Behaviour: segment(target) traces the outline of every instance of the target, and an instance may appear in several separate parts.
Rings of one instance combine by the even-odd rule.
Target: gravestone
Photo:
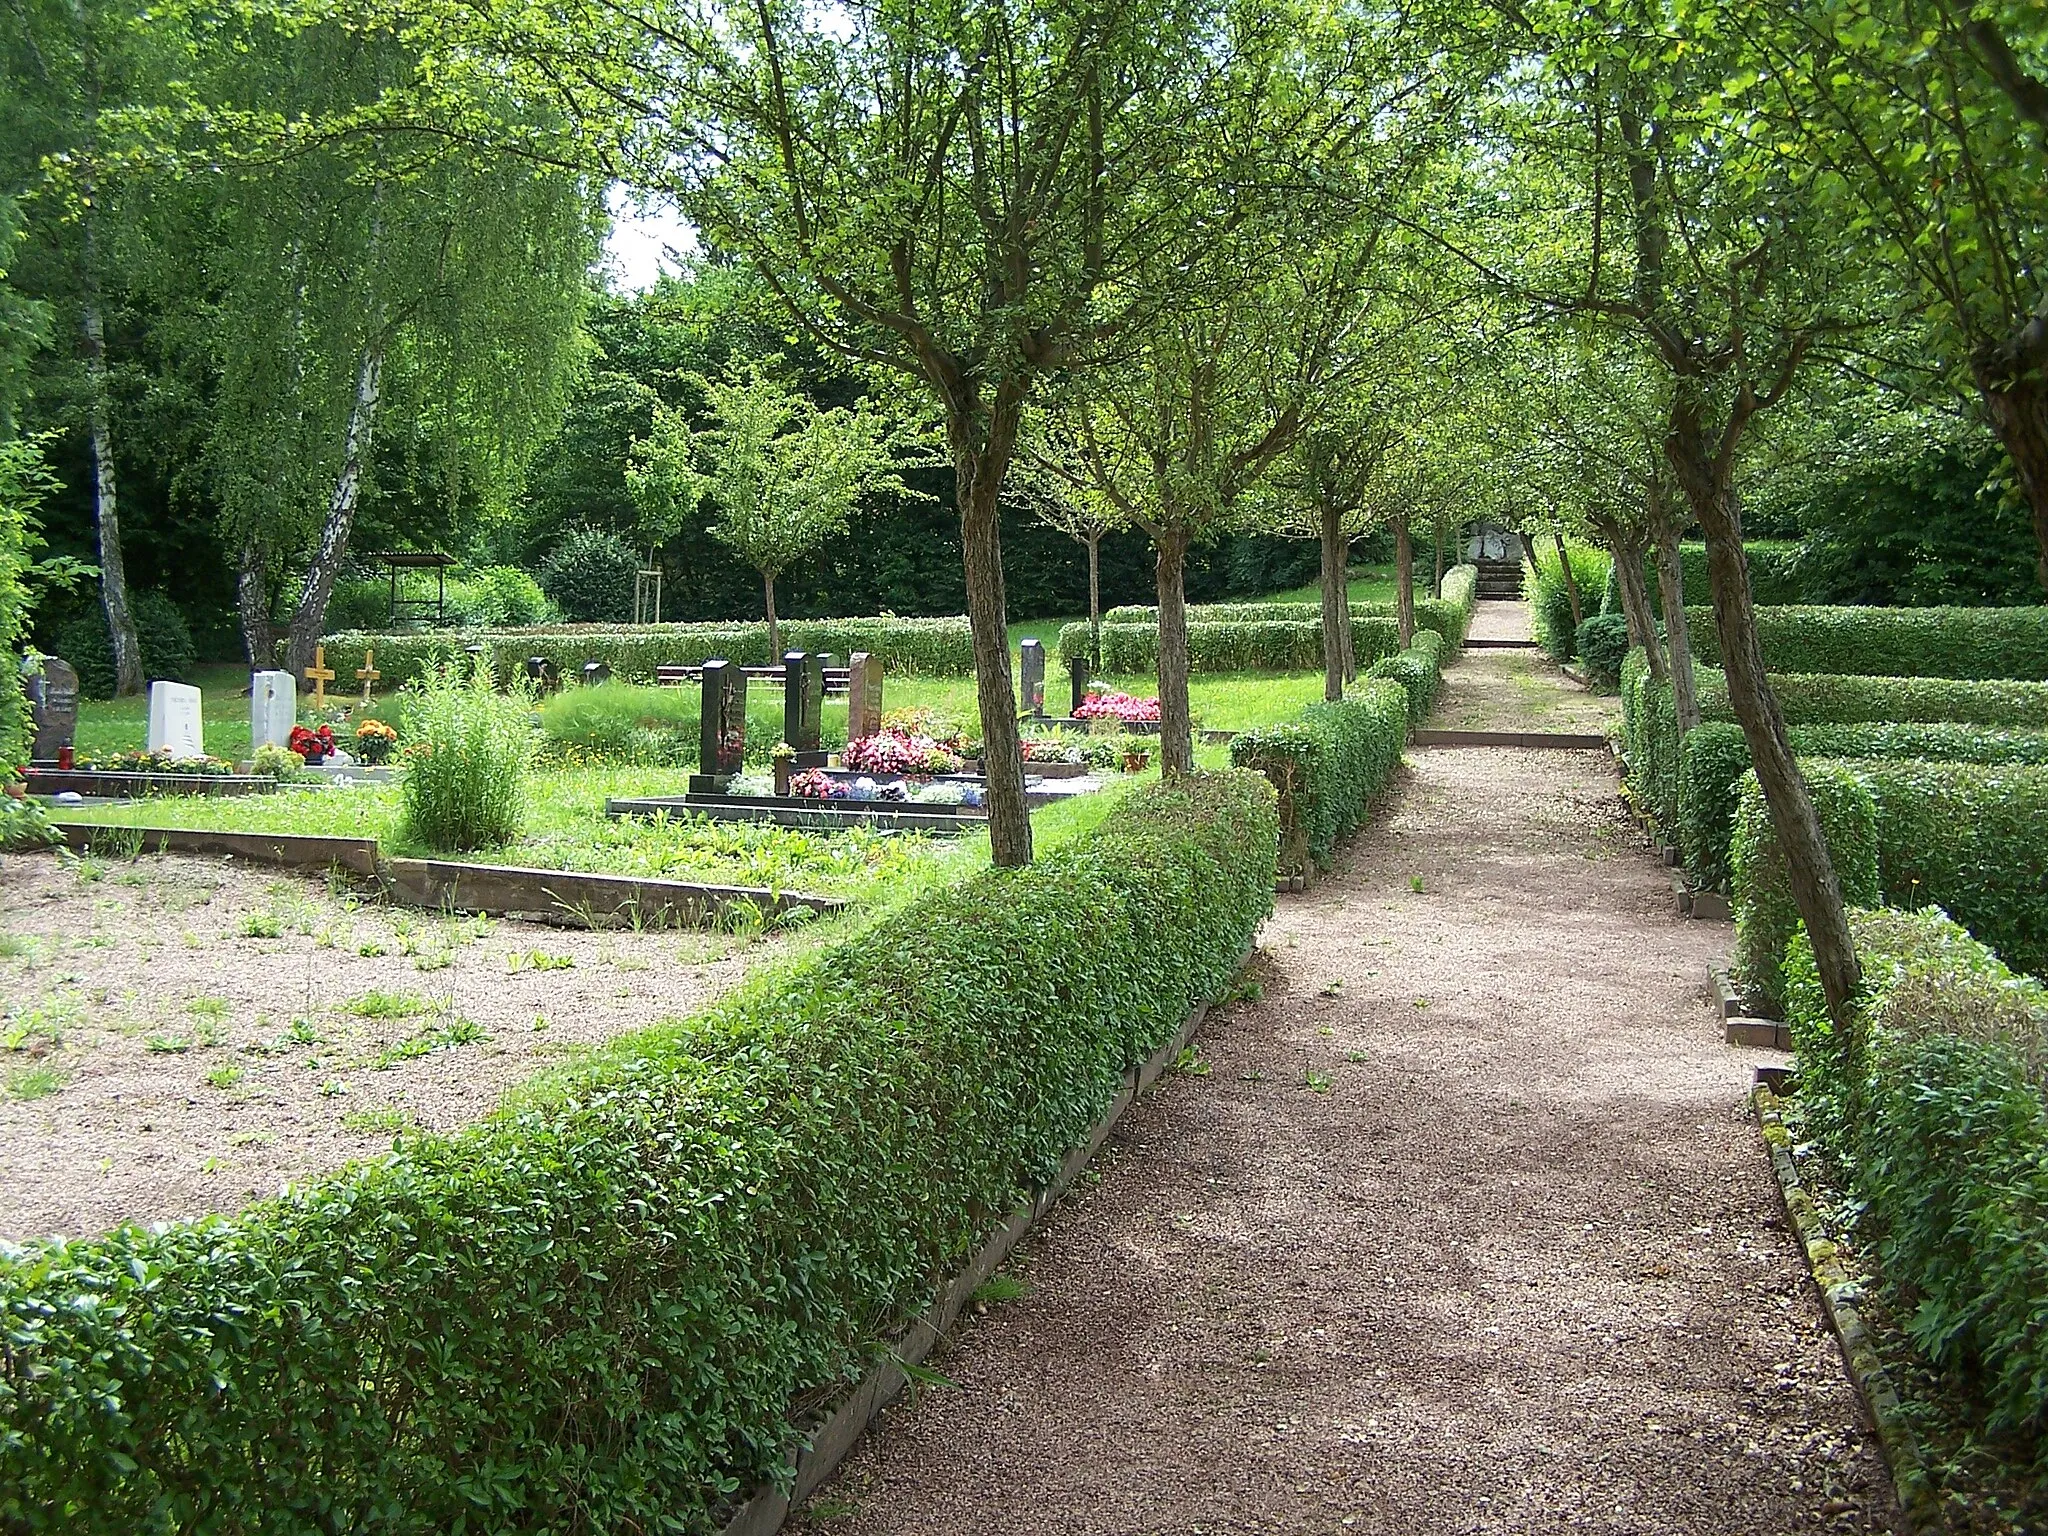
[[[30,753],[31,761],[54,761],[63,750],[74,745],[80,684],[75,669],[61,658],[46,656],[41,660],[39,673],[29,671],[30,663],[24,662],[24,689],[31,707],[34,731]]]
[[[549,658],[542,656],[532,656],[526,661],[526,675],[536,694],[546,696],[560,691],[560,677],[557,667]]]
[[[883,669],[881,660],[861,651],[852,655],[849,661],[849,741],[880,734],[883,706]]]
[[[156,681],[151,686],[146,744],[150,754],[164,753],[175,759],[204,757],[201,689],[170,681]]]
[[[297,723],[297,702],[296,681],[290,672],[264,669],[253,674],[250,693],[251,753],[264,746],[288,747],[291,730]]]
[[[1042,718],[1045,713],[1045,651],[1042,642],[1036,639],[1026,639],[1021,645],[1021,694],[1026,713],[1033,718]]]
[[[795,752],[795,765],[800,768],[825,765],[826,755],[821,749],[822,737],[823,668],[822,656],[793,650],[784,656],[784,740]]]
[[[600,660],[588,660],[583,666],[581,673],[583,684],[590,686],[610,681],[612,674],[608,664]]]
[[[1089,661],[1084,657],[1077,657],[1070,665],[1071,690],[1069,716],[1076,715],[1088,699],[1091,676]]]
[[[725,794],[731,777],[743,768],[747,719],[746,698],[747,680],[744,670],[722,659],[708,661],[703,665],[700,711],[700,772],[689,779],[689,791],[694,794]]]

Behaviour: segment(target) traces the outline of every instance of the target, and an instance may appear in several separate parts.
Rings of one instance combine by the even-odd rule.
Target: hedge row
[[[327,664],[339,674],[338,686],[346,687],[370,647],[385,687],[408,682],[435,659],[460,655],[471,645],[483,643],[500,677],[522,672],[529,657],[548,657],[566,677],[591,660],[604,661],[619,680],[652,683],[657,665],[700,663],[717,657],[745,665],[772,665],[765,621],[727,624],[675,624],[637,627],[563,626],[523,629],[418,631],[386,634],[344,632],[324,637]],[[858,650],[880,658],[886,671],[901,676],[953,676],[973,673],[972,642],[966,617],[930,619],[869,618],[786,621],[779,628],[783,649],[830,652],[841,661]]]
[[[1804,547],[1799,541],[1749,540],[1744,545],[1755,603],[1762,605],[1791,605],[1822,600],[1827,595],[1800,571]],[[1680,548],[1683,598],[1687,605],[1711,605],[1712,597],[1704,543],[1686,543]],[[1645,583],[1656,615],[1662,617],[1661,590],[1653,559],[1644,559]],[[1622,612],[1618,578],[1610,571],[1602,599],[1601,612]]]
[[[2048,683],[1831,675],[1774,675],[1770,681],[1788,725],[1896,722],[1954,723],[2023,730],[2048,729]],[[1623,663],[1621,678],[1623,752],[1628,763],[1630,792],[1668,838],[1679,837],[1680,745],[1670,690],[1650,679],[1642,651],[1633,650]],[[1734,721],[1723,673],[1705,666],[1695,669],[1703,721]]]
[[[1255,622],[1303,622],[1321,624],[1320,604],[1312,602],[1189,605],[1189,624],[1225,624]],[[1436,632],[1453,648],[1462,645],[1470,622],[1471,601],[1417,597],[1415,605],[1416,629]],[[1157,609],[1149,606],[1128,605],[1110,609],[1103,616],[1104,625],[1155,625]],[[1394,620],[1397,614],[1392,603],[1364,603],[1351,606],[1354,626],[1360,622]]]
[[[1398,684],[1406,691],[1410,726],[1419,726],[1427,717],[1434,705],[1440,688],[1444,639],[1434,631],[1422,630],[1417,632],[1414,643],[1406,650],[1375,662],[1366,673],[1367,678],[1390,680]]]
[[[2048,680],[2048,605],[1997,608],[1938,607],[1905,609],[1806,606],[1757,608],[1756,618],[1766,666],[1773,672],[1969,679]],[[1711,608],[1687,609],[1696,658],[1709,665],[1719,664],[1718,635]]]
[[[1894,1288],[1915,1300],[1905,1324],[1930,1359],[1984,1394],[1992,1427],[2035,1446],[2036,1465],[2048,1464],[2048,1331],[2042,1313],[2048,1293],[2048,1110],[2042,1064],[2048,1060],[2048,989],[2014,972],[1944,913],[1852,912],[1850,918],[1865,978],[1856,1011],[1862,1050],[1848,1052],[1834,1036],[1805,935],[1797,936],[1789,962],[1788,1015],[1799,1056],[1802,1099],[1810,1105],[1809,1128],[1834,1155],[1867,1213],[1859,1230],[1874,1230],[1879,1269]]]
[[[1290,722],[1237,733],[1231,744],[1232,764],[1264,773],[1279,795],[1279,870],[1290,875],[1328,867],[1336,842],[1362,824],[1371,804],[1398,763],[1408,735],[1409,699],[1397,682],[1369,678],[1340,701],[1311,703]]]
[[[1678,787],[1677,840],[1696,886],[1725,890],[1729,876],[1728,860],[1739,781],[1751,764],[1749,749],[1738,725],[1712,721],[1687,734],[1682,744]],[[2048,732],[1996,730],[1945,723],[1870,723],[1866,724],[1803,724],[1790,727],[1791,746],[1800,757],[1911,759],[1983,763],[2048,763]]]
[[[2016,970],[2048,974],[2048,767],[1882,760],[1818,761],[1802,764],[1846,898],[1856,905],[1910,908],[1939,904]],[[1753,772],[1743,779],[1731,852],[1738,966],[1746,986],[1768,1007],[1783,1007],[1780,966],[1796,921],[1782,887],[1779,853]]]
[[[1311,620],[1268,620],[1264,621],[1192,622],[1187,626],[1190,669],[1196,673],[1264,671],[1299,672],[1320,670],[1323,666],[1321,624]],[[1102,670],[1113,675],[1145,674],[1157,670],[1158,626],[1152,622],[1104,623],[1101,628]],[[1361,666],[1398,650],[1398,629],[1393,618],[1353,618],[1353,648]],[[1061,627],[1058,652],[1068,668],[1089,652],[1089,626],[1084,622]]]
[[[1032,1187],[1043,1185],[1113,1099],[1122,1073],[1168,1039],[1194,1003],[1223,989],[1271,906],[1277,826],[1273,791],[1256,775],[1226,772],[1136,791],[1102,827],[1019,870],[989,870],[748,983],[703,1015],[634,1035],[456,1136],[405,1136],[393,1153],[232,1217],[10,1250],[0,1264],[0,1528],[88,1536],[197,1530],[713,1531],[739,1495],[787,1470],[797,1439],[790,1413],[825,1399],[873,1363],[885,1332],[916,1310]]]
[[[1568,584],[1554,545],[1536,544],[1524,562],[1524,587],[1530,607],[1533,634],[1552,659],[1561,664],[1577,659],[1575,639],[1578,623],[1597,612],[1598,595],[1612,576],[1612,556],[1605,551],[1581,545],[1566,545],[1580,602],[1580,619],[1575,621],[1572,611],[1572,586]]]

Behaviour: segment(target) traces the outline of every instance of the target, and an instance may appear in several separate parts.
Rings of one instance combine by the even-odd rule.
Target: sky
[[[693,233],[672,204],[662,203],[640,208],[621,188],[614,187],[607,203],[614,222],[606,243],[605,264],[621,291],[636,292],[652,286],[662,272],[678,271],[677,251],[687,252],[695,246]]]

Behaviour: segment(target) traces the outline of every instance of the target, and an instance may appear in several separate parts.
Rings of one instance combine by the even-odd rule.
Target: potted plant
[[[792,792],[792,772],[796,752],[787,742],[778,742],[771,755],[771,765],[773,776],[773,792],[778,797],[788,797]]]
[[[1134,774],[1144,771],[1149,765],[1151,753],[1148,749],[1137,747],[1128,747],[1122,752],[1121,765],[1122,771],[1127,774]]]
[[[302,725],[293,727],[288,738],[288,749],[300,755],[307,766],[317,766],[336,749],[331,725],[323,724],[315,731]]]
[[[368,766],[380,766],[388,762],[395,748],[397,733],[393,726],[372,718],[366,718],[354,729],[355,757]]]

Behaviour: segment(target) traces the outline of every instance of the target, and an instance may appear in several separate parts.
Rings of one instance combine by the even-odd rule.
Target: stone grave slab
[[[148,752],[165,754],[178,759],[204,756],[201,690],[195,686],[160,680],[151,685],[146,743]]]

